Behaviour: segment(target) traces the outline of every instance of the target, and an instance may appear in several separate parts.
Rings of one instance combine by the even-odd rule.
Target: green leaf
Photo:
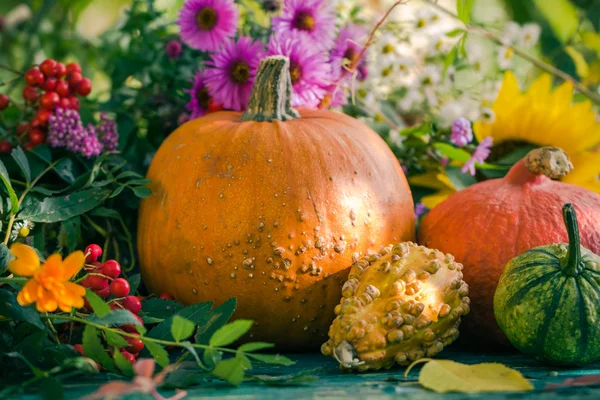
[[[173,300],[167,300],[159,298],[150,298],[152,299],[142,300],[142,309],[139,316],[145,317],[146,316],[156,318],[165,319],[171,317],[184,307],[182,304]]]
[[[100,317],[96,315],[92,315],[89,319],[89,321],[104,326],[110,327],[114,326],[118,326],[127,324],[138,325],[140,324],[139,320],[128,310],[121,309],[119,310],[114,310],[104,317]]]
[[[181,343],[185,345],[185,347],[184,348],[194,357],[198,366],[203,369],[207,369],[206,368],[203,363],[202,363],[196,350],[191,344],[190,342],[186,341],[185,341]]]
[[[199,324],[199,328],[195,338],[197,343],[204,344],[208,344],[211,337],[217,330],[227,323],[234,313],[237,305],[237,301],[236,298],[231,298],[226,301],[211,311],[210,315],[204,324]]]
[[[188,338],[194,334],[195,324],[187,319],[182,317],[178,315],[174,315],[171,327],[171,332],[173,337],[175,341],[179,342]]]
[[[110,192],[102,189],[88,189],[68,195],[60,197],[49,197],[40,202],[32,197],[28,196],[22,209],[18,216],[21,219],[27,219],[34,222],[50,223],[63,221],[85,213],[100,205],[108,196]]]
[[[131,188],[136,196],[140,198],[146,198],[152,195],[152,193],[151,189],[145,186],[135,186]]]
[[[10,262],[11,254],[8,248],[4,243],[0,243],[0,274],[4,273],[4,271],[6,271],[9,260]]]
[[[263,342],[251,342],[241,345],[238,349],[238,351],[243,352],[249,352],[261,350],[274,347],[274,344]]]
[[[11,207],[11,214],[16,214],[19,209],[18,199],[10,181],[10,178],[5,166],[1,160],[0,162],[0,179],[4,185],[8,193],[10,201]]]
[[[204,320],[208,318],[209,312],[212,307],[212,302],[193,304],[180,310],[176,314],[188,319],[197,325],[201,325]],[[171,327],[174,316],[172,316],[157,325],[148,332],[147,336],[151,338],[166,340],[173,340],[171,333]]]
[[[125,338],[124,338],[120,335],[114,332],[110,331],[104,331],[104,333],[107,343],[111,345],[116,347],[121,348],[128,346],[128,343]]]
[[[78,241],[81,235],[81,221],[79,216],[61,222],[61,233],[64,234],[65,244],[69,252],[73,252],[77,247]]]
[[[41,319],[40,314],[33,306],[22,306],[18,304],[16,297],[16,293],[6,290],[0,288],[0,315],[7,317],[16,321],[23,321],[35,326],[40,329],[45,330],[45,326]]]
[[[577,14],[577,9],[571,4],[569,0],[534,0],[535,5],[539,11],[548,21],[557,38],[563,43],[569,41],[577,31],[579,24],[579,18]]]
[[[464,24],[468,24],[470,22],[471,18],[471,13],[475,0],[457,0],[457,13],[458,17]]]
[[[135,274],[127,278],[130,285],[130,292],[132,295],[136,293],[139,286],[141,282],[141,278],[140,274]]]
[[[442,75],[442,81],[444,81],[445,80],[448,68],[453,64],[457,56],[458,52],[462,39],[460,41],[456,43],[454,47],[451,50],[446,56],[444,61],[444,65]]]
[[[119,195],[125,188],[125,186],[119,186],[110,194],[109,198],[113,198]]]
[[[433,129],[430,123],[423,123],[423,124],[403,129],[398,133],[402,136],[418,136],[416,137],[427,135],[431,133],[432,133]]]
[[[126,376],[130,377],[134,376],[133,368],[131,364],[122,354],[118,349],[114,349],[113,355],[113,359],[118,369]]]
[[[26,180],[26,182],[31,182],[31,171],[29,163],[25,154],[21,147],[17,147],[12,150],[11,155],[14,160],[21,171],[22,174]]]
[[[88,288],[85,295],[93,310],[96,315],[101,318],[106,316],[110,314],[111,312],[110,306],[103,301],[95,292]]]
[[[447,37],[455,37],[460,35],[466,32],[465,31],[465,30],[461,28],[456,28],[447,33],[446,34]]]
[[[256,359],[264,363],[271,364],[279,365],[288,366],[295,364],[295,362],[284,356],[277,354],[274,355],[270,354],[262,354],[248,353],[249,357]]]
[[[203,359],[207,366],[212,369],[213,368],[221,361],[223,354],[222,352],[212,348],[209,348],[204,351],[203,355]]]
[[[235,357],[224,360],[221,360],[216,366],[212,373],[216,376],[220,378],[225,380],[231,384],[237,386],[243,382],[244,376],[243,362],[239,357]]]
[[[458,191],[462,190],[478,182],[472,175],[462,173],[460,168],[456,167],[448,166],[445,171],[447,176],[454,187]]]
[[[82,340],[83,349],[86,356],[97,362],[104,368],[110,371],[114,371],[114,364],[110,356],[106,352],[99,337],[98,332],[95,328],[89,325],[86,325],[83,335]]]
[[[104,207],[97,207],[92,211],[90,212],[90,216],[95,216],[109,218],[117,219],[121,219],[121,216],[119,212],[113,209],[111,209]]]
[[[452,160],[457,161],[466,162],[471,158],[471,154],[466,151],[462,149],[457,148],[449,144],[445,143],[435,143],[434,147],[439,150],[441,154],[447,157]],[[487,163],[480,164],[476,163],[477,168],[488,169],[505,169],[505,167],[494,165]]]
[[[156,343],[143,338],[142,337],[142,341],[145,345],[145,346],[158,364],[164,368],[169,365],[169,359],[167,351],[160,345]]]
[[[264,375],[247,375],[247,378],[262,384],[270,386],[295,386],[300,384],[314,382],[318,380],[318,377],[314,374],[323,368],[315,368],[313,369],[303,370],[295,374],[278,375],[274,376]]]
[[[212,346],[217,347],[226,346],[234,342],[247,333],[253,324],[253,320],[246,320],[240,319],[225,325],[217,330],[211,337],[209,343]]]
[[[44,399],[49,400],[60,400],[64,399],[64,390],[60,380],[55,377],[49,376],[42,378],[39,382],[39,389],[41,394]]]

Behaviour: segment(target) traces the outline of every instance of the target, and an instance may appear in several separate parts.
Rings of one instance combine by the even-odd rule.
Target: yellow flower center
[[[387,67],[382,70],[381,75],[382,77],[386,77],[390,75],[392,71],[392,69],[391,67]]]
[[[293,22],[293,27],[300,30],[308,31],[312,31],[315,26],[315,19],[310,11],[298,11],[295,15]]]
[[[427,23],[425,19],[419,19],[416,26],[417,28],[421,28],[425,27]]]
[[[382,52],[384,54],[389,54],[393,52],[395,48],[390,44],[388,43],[383,47]]]
[[[218,21],[218,14],[213,8],[209,7],[205,7],[199,11],[196,17],[197,24],[200,29],[205,31],[209,31],[213,29],[216,25]]]
[[[508,47],[506,50],[504,55],[505,59],[511,59],[513,57],[514,53],[514,51],[512,47]]]
[[[249,65],[244,62],[238,61],[233,64],[230,71],[230,75],[233,81],[240,84],[245,83],[249,80],[250,76],[250,69]]]
[[[23,238],[28,236],[30,232],[30,229],[27,227],[21,227],[18,232],[18,236]]]
[[[290,67],[290,75],[292,83],[293,84],[297,83],[300,79],[301,79],[303,70],[302,69],[301,65],[300,65],[296,63],[292,63]]]
[[[196,98],[198,102],[199,105],[203,108],[207,108],[209,103],[210,97],[210,96],[207,89],[205,88],[200,88],[196,93]]]

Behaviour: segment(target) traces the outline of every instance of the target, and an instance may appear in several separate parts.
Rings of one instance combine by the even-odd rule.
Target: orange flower
[[[39,312],[54,312],[58,308],[65,312],[70,312],[73,307],[80,308],[84,305],[85,288],[69,281],[84,266],[85,258],[83,251],[75,251],[63,261],[60,254],[54,254],[47,258],[42,266],[38,256],[33,248],[20,243],[16,243],[11,246],[11,252],[16,258],[9,262],[8,269],[16,275],[31,277],[18,294],[17,300],[20,305],[24,306],[36,303],[36,307]]]

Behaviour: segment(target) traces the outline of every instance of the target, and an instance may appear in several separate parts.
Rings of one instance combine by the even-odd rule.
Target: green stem
[[[562,266],[562,271],[569,276],[577,276],[581,270],[583,265],[581,251],[580,234],[575,210],[572,204],[568,203],[563,206],[563,218],[568,232],[569,244],[567,256],[564,260],[565,261]]]
[[[265,58],[261,62],[256,77],[251,96],[248,109],[242,117],[242,121],[271,122],[275,120],[285,121],[298,118],[299,114],[293,109],[291,104],[292,96],[292,86],[290,74],[290,63],[289,58],[282,56],[273,56]]]
[[[24,284],[27,282],[28,278],[14,277],[4,277],[6,278],[0,277],[0,283],[7,283]]]

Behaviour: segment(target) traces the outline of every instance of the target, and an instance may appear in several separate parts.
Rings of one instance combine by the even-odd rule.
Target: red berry
[[[85,356],[83,348],[81,344],[76,344],[73,346],[75,350],[83,356]]]
[[[40,101],[41,106],[46,109],[52,111],[56,104],[58,104],[60,100],[60,96],[55,92],[48,92],[41,96]]]
[[[159,297],[160,299],[169,300],[173,300],[173,298],[170,294],[164,293],[162,293]]]
[[[32,128],[37,128],[41,126],[43,125],[37,116],[37,115],[31,120],[30,124]]]
[[[77,85],[76,90],[78,94],[82,96],[86,96],[90,94],[92,89],[92,83],[90,79],[88,78],[83,78]]]
[[[32,68],[25,73],[24,78],[27,85],[34,86],[40,86],[45,83],[44,82],[44,76],[42,72],[36,68]]]
[[[221,105],[215,102],[213,98],[210,98],[208,103],[207,108],[209,112],[214,112],[223,110],[224,107]]]
[[[90,244],[92,245],[87,246],[85,250],[86,260],[88,262],[95,262],[102,255],[103,251],[101,247],[99,245],[95,244]]]
[[[129,361],[132,365],[135,361],[135,356],[127,351],[125,350],[121,350],[121,353],[127,361]]]
[[[17,127],[16,129],[17,135],[21,135],[30,129],[30,125],[27,123],[20,123]]]
[[[77,72],[81,74],[82,70],[79,64],[74,62],[73,62],[66,65],[66,71],[69,73]]]
[[[74,89],[83,79],[82,74],[78,72],[73,72],[68,74],[66,80],[68,83],[71,89]]]
[[[103,274],[112,278],[118,278],[121,272],[121,268],[119,263],[117,261],[113,260],[109,260],[104,263],[104,264],[102,268],[102,274]]]
[[[68,96],[70,92],[69,91],[69,83],[63,80],[59,80],[56,85],[55,90],[59,95],[59,96],[63,98]]]
[[[55,70],[55,77],[59,79],[63,77],[67,74],[67,70],[66,66],[62,63],[58,62],[56,65]]]
[[[75,110],[79,110],[80,108],[80,102],[78,98],[74,96],[69,98],[70,106],[71,109]]]
[[[0,140],[0,153],[9,153],[12,151],[13,147],[11,143],[9,141],[5,140]]]
[[[45,141],[45,133],[41,130],[37,128],[33,128],[29,133],[29,143],[30,143],[34,146],[41,144]]]
[[[47,92],[49,92],[54,91],[57,85],[57,79],[53,77],[48,77],[44,82],[41,88]]]
[[[71,103],[69,99],[64,97],[63,98],[62,97],[57,105],[57,107],[59,107],[64,109],[68,109],[71,108]]]
[[[33,143],[29,142],[28,142],[24,145],[24,149],[26,150],[30,150],[34,147],[36,146]]]
[[[1,111],[7,108],[10,102],[10,100],[8,96],[4,94],[0,94],[0,111]]]
[[[118,297],[124,297],[128,295],[130,291],[130,286],[128,282],[128,281],[123,278],[116,278],[110,285],[110,291],[113,296]]]
[[[108,298],[110,295],[110,290],[109,286],[106,286],[106,287],[100,290],[97,290],[96,293],[100,296],[104,298]]]
[[[55,75],[57,62],[55,60],[51,59],[47,59],[41,63],[39,67],[39,68],[47,78]]]
[[[126,296],[124,300],[123,301],[123,307],[128,310],[134,314],[138,314],[141,310],[142,306],[140,300],[135,296]]]
[[[35,102],[38,98],[37,90],[33,87],[31,86],[25,86],[22,92],[23,98],[27,101],[31,102]]]
[[[127,351],[133,354],[137,354],[138,353],[144,348],[144,344],[143,343],[140,339],[134,338],[126,338],[126,339],[129,344],[126,348]]]
[[[108,279],[103,277],[94,275],[90,275],[85,279],[88,280],[88,287],[93,290],[99,291],[104,289],[108,287]]]
[[[41,109],[37,112],[36,117],[39,121],[42,126],[44,126],[48,123],[49,117],[53,114],[49,111],[44,109]]]
[[[110,305],[110,309],[114,311],[114,310],[118,310],[123,308],[116,302],[111,302]]]

